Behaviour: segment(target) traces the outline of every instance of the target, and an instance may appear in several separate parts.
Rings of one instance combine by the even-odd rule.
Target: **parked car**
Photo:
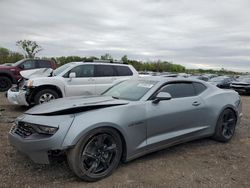
[[[188,78],[194,79],[203,80],[204,81],[208,81],[209,79],[210,78],[204,75],[193,75]]]
[[[138,77],[138,73],[132,65],[110,63],[90,62],[73,62],[64,65],[52,72],[45,70],[41,71],[41,70],[35,72],[33,71],[27,71],[21,72],[22,76],[26,79],[19,83],[17,87],[12,88],[8,90],[7,97],[12,104],[25,105],[27,106],[35,104],[35,105],[50,101],[51,100],[59,98],[72,96],[95,95],[100,94],[117,82],[128,79],[134,77]]]
[[[232,82],[231,87],[231,88],[240,93],[245,94],[250,94],[250,77],[245,77],[241,79],[240,79],[237,81]]]
[[[209,80],[209,83],[215,85],[220,88],[227,89],[229,89],[231,84],[232,84],[233,80],[234,81],[236,80],[232,77],[226,76],[217,76],[219,77],[215,77]]]
[[[20,71],[25,70],[35,69],[44,68],[50,68],[54,69],[56,68],[56,64],[55,62],[50,60],[36,59],[24,59],[12,64],[10,64],[0,65],[0,91],[7,91],[10,87],[11,89],[12,84],[16,84],[21,77],[20,72]]]
[[[239,124],[242,115],[241,102],[240,97],[237,92],[230,90],[222,90],[212,85],[202,81],[183,78],[144,77],[139,79],[132,79],[121,82],[115,85],[99,96],[94,96],[90,97],[84,96],[59,99],[33,107],[17,118],[14,125],[9,132],[9,140],[11,144],[31,158],[35,163],[48,164],[53,155],[62,153],[66,154],[69,165],[75,174],[84,180],[89,181],[97,181],[111,174],[121,161],[129,161],[145,154],[165,148],[176,144],[206,137],[211,137],[217,141],[226,142],[230,140],[234,134],[236,125]]]

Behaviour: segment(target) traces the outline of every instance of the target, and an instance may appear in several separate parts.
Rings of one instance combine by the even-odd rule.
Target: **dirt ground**
[[[206,187],[243,187],[250,188],[250,96],[242,96],[244,116],[240,125],[237,129],[234,137],[228,144],[220,143],[207,139],[198,140],[173,147],[145,156],[125,164],[121,164],[110,177],[95,183],[87,183],[80,180],[71,172],[66,162],[56,163],[49,165],[39,165],[35,164],[25,156],[17,151],[8,143],[7,134],[11,126],[11,121],[16,117],[27,109],[27,108],[10,105],[6,100],[3,93],[0,93],[0,109],[5,109],[0,117],[0,187],[72,187],[70,188],[78,187],[138,187],[191,187],[195,188]]]

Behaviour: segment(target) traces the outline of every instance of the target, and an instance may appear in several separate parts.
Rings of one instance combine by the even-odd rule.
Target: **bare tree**
[[[25,57],[30,58],[34,58],[36,54],[42,50],[42,47],[39,45],[38,45],[36,41],[24,40],[20,40],[16,42],[16,45],[24,52],[25,56]]]

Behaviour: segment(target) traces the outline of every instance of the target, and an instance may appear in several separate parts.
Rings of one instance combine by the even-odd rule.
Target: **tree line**
[[[198,69],[186,69],[183,65],[175,64],[171,62],[158,60],[158,61],[145,62],[129,59],[126,54],[119,60],[114,59],[110,54],[107,53],[99,57],[91,56],[92,57],[69,56],[53,57],[49,58],[45,57],[45,59],[52,59],[58,61],[58,66],[60,66],[70,62],[75,62],[80,61],[87,62],[97,60],[106,60],[112,62],[120,61],[126,64],[130,64],[134,66],[137,71],[141,71],[164,72],[173,72],[178,73],[183,72],[194,74],[203,74],[207,73],[214,74],[240,74],[240,73],[223,69],[219,70],[215,70],[209,69],[210,70]],[[13,63],[24,58],[35,58],[36,54],[42,50],[42,47],[34,41],[26,40],[20,40],[15,43],[22,50],[23,54],[16,52],[14,52],[6,48],[0,47],[0,64],[9,63]]]

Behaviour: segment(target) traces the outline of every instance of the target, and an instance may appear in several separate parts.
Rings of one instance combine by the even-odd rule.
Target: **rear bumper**
[[[8,100],[11,104],[20,105],[22,105],[29,106],[29,105],[26,99],[26,94],[27,92],[23,90],[15,91],[11,89],[9,89],[6,95],[6,96]]]

